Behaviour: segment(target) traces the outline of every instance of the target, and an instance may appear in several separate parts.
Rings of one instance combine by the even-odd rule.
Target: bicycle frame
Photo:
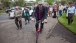
[[[40,25],[42,21],[43,20],[40,20],[36,23],[39,23],[39,27],[36,32],[36,43],[38,43],[38,41],[40,30]]]

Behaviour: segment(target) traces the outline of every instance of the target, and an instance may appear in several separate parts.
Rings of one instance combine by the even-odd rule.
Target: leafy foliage
[[[44,0],[50,4],[53,4],[51,3],[55,0]]]
[[[9,7],[10,3],[9,0],[1,0],[2,3],[4,7]]]
[[[17,0],[19,1],[15,1],[14,4],[14,5],[23,6],[24,6],[25,2],[24,0]]]

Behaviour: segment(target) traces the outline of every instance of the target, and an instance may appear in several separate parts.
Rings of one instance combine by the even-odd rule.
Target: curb
[[[54,28],[58,22],[58,19],[56,24],[55,24],[51,27],[50,28],[47,35],[46,39],[50,38],[50,36]]]
[[[58,22],[68,30],[74,34],[76,35],[76,34],[63,25],[58,19],[58,16],[57,18]]]

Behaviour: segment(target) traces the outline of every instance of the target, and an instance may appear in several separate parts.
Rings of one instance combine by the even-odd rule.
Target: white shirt
[[[65,16],[68,16],[68,13],[74,13],[75,15],[75,7],[73,5],[71,8],[70,6],[67,10],[67,15]]]
[[[51,6],[50,11],[53,11],[53,8]]]
[[[63,8],[66,8],[66,6],[63,6]]]
[[[61,6],[63,5],[59,6],[59,10],[63,10],[63,6]]]

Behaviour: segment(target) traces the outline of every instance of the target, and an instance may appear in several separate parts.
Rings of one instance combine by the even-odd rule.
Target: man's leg
[[[22,29],[22,21],[21,20],[19,21],[20,29]]]
[[[23,18],[25,19],[25,26],[27,23],[27,17]]]
[[[30,17],[28,17],[28,23],[30,23],[29,20],[30,22]]]
[[[44,23],[41,23],[40,31],[41,33],[44,27]]]
[[[15,19],[15,23],[19,30],[18,20],[17,16]]]
[[[71,17],[71,23],[72,23],[74,18],[74,14],[72,14]]]
[[[36,23],[35,25],[36,31],[38,31],[39,23]]]
[[[62,11],[60,9],[59,12],[60,18],[62,15]]]
[[[69,13],[68,15],[68,24],[69,26],[71,22],[71,18]]]
[[[68,25],[70,25],[70,19],[68,17]]]
[[[62,9],[61,11],[61,17],[62,15]]]

